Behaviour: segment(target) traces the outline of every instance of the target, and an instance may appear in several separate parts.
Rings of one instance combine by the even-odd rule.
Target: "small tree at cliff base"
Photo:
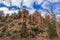
[[[27,29],[26,24],[24,21],[22,24],[21,35],[21,37],[27,38],[28,37],[28,33]]]
[[[56,29],[56,27],[53,23],[49,22],[48,23],[48,30],[47,30],[49,38],[53,38],[58,37]]]
[[[8,27],[6,26],[4,26],[1,31],[0,33],[0,37],[2,37],[6,32]]]

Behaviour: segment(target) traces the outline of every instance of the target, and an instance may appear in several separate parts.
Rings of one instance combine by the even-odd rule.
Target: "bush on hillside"
[[[22,25],[21,33],[21,37],[23,37],[27,38],[28,37],[28,33],[25,21]]]
[[[49,38],[54,38],[58,36],[57,34],[56,27],[53,23],[49,22],[48,23],[48,28],[47,33],[48,31]]]

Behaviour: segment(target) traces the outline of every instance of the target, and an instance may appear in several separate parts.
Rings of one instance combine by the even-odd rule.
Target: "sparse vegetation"
[[[8,36],[12,36],[11,35],[10,31],[6,31],[6,35]]]
[[[28,37],[28,33],[25,21],[24,23],[22,23],[21,35],[21,37],[23,37],[27,38]]]
[[[56,38],[59,35],[57,34],[57,29],[56,28],[58,27],[56,26],[57,22],[54,22],[56,20],[54,19],[54,21],[52,22],[52,19],[50,19],[48,20],[49,22],[46,21],[46,18],[41,17],[41,15],[36,11],[34,14],[35,14],[35,16],[31,14],[30,16],[28,11],[24,9],[23,11],[20,11],[18,13],[12,13],[12,15],[7,14],[5,17],[4,14],[0,14],[1,16],[0,16],[0,39],[1,37],[4,38],[6,36],[6,39],[7,37],[12,37],[12,38],[19,38],[19,40],[20,40],[20,37],[24,39],[24,38],[29,38],[29,37],[33,39],[33,38],[36,38],[37,40],[39,40],[39,38],[41,38],[42,37],[42,39],[41,40],[45,39],[45,38],[49,40],[50,38],[53,38],[53,39]],[[45,33],[47,32],[48,35],[47,38],[46,38],[46,36],[45,36],[46,34]],[[45,31],[47,27],[47,31]],[[53,23],[56,23],[56,24],[53,24]],[[3,13],[3,12],[0,12]],[[17,36],[20,36],[20,37]],[[48,37],[50,37],[48,38]],[[55,18],[55,17],[54,17]],[[51,22],[50,21],[51,21]],[[46,23],[47,22],[47,23]],[[59,26],[58,26],[59,27]],[[14,40],[15,40],[15,39]]]
[[[4,26],[2,29],[2,33],[5,33],[7,29],[7,26]]]
[[[58,37],[56,29],[56,27],[53,23],[49,22],[48,23],[48,28],[47,33],[48,31],[49,38],[53,38]]]

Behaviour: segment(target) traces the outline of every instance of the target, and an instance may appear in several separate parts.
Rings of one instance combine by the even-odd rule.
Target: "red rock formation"
[[[21,13],[21,22],[25,22],[27,17],[27,16],[26,13],[25,15],[26,11],[24,8]]]
[[[29,21],[30,21],[29,18],[28,11],[24,9],[21,11],[21,20],[20,18],[21,23],[26,22],[27,28],[29,29],[30,28]]]
[[[39,12],[35,11],[35,13],[33,15],[34,19],[36,23],[40,23],[41,25],[42,21],[41,14]]]

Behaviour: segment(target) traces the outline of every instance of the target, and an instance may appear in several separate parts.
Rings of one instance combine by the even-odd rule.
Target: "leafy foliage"
[[[57,34],[56,27],[53,23],[49,22],[48,23],[48,28],[47,33],[48,31],[49,38],[53,38],[59,36]]]
[[[21,33],[21,37],[26,37],[24,38],[28,37],[28,33],[25,21],[22,25]]]
[[[6,26],[5,26],[2,28],[2,32],[6,32],[6,31],[8,27]]]
[[[11,35],[9,30],[8,32],[7,30],[6,35],[9,36]]]
[[[0,32],[0,37],[2,37],[5,33],[7,29],[7,26],[4,26]]]

